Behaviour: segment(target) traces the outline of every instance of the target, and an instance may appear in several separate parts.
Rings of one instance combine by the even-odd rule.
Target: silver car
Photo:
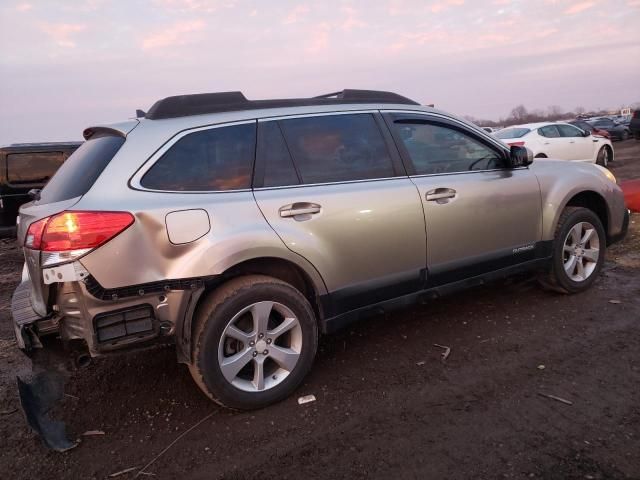
[[[549,288],[570,294],[590,288],[602,267],[607,246],[625,236],[629,216],[612,173],[596,165],[536,159],[523,147],[507,147],[478,126],[389,92],[345,90],[336,94],[300,99],[249,101],[239,92],[178,96],[160,100],[139,118],[112,125],[90,127],[83,132],[86,140],[31,203],[20,208],[18,239],[23,245],[26,262],[23,281],[14,294],[12,309],[18,346],[29,351],[60,341],[75,355],[78,362],[162,343],[175,343],[178,361],[187,364],[198,386],[213,400],[238,410],[262,407],[290,395],[312,367],[320,332],[329,333],[361,318],[436,297],[527,269]]]

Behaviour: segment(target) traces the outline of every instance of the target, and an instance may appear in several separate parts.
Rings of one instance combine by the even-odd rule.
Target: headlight
[[[617,183],[617,181],[614,175],[611,171],[606,168],[596,164],[593,165],[597,167],[597,168],[601,170],[604,175],[613,183]]]

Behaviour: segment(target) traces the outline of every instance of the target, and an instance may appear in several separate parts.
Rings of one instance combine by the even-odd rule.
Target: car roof
[[[531,130],[537,129],[545,126],[556,125],[568,124],[570,122],[537,122],[535,123],[524,124],[518,125],[514,125],[509,127],[505,127],[505,129],[510,128],[527,128]]]

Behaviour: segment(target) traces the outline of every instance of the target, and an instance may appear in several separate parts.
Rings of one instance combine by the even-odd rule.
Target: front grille
[[[141,339],[148,338],[155,335],[157,331],[153,308],[149,305],[142,305],[134,307],[110,312],[98,315],[94,318],[94,322],[98,343],[116,343],[133,338]]]

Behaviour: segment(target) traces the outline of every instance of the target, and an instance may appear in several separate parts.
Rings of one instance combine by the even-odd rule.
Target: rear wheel
[[[603,146],[599,151],[597,157],[596,163],[606,168],[611,158],[609,149],[605,146]]]
[[[600,220],[594,212],[588,209],[580,207],[566,207],[559,219],[554,240],[552,263],[550,270],[541,280],[543,285],[563,293],[576,293],[586,290],[592,285],[601,269],[605,257],[606,239],[604,229]]]
[[[190,371],[198,386],[214,401],[228,407],[240,409],[251,409],[260,408],[283,399],[290,395],[301,382],[310,369],[316,352],[318,335],[314,312],[306,298],[297,290],[289,284],[267,276],[253,275],[233,279],[211,293],[197,310],[193,358]]]

